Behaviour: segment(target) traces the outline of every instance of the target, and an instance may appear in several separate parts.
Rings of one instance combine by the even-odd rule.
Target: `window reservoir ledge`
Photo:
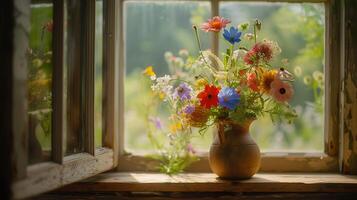
[[[217,176],[212,173],[186,173],[170,176],[165,174],[155,173],[126,173],[114,172],[101,174],[81,182],[75,183],[60,189],[56,192],[127,192],[216,192],[264,192],[268,193],[273,192],[357,192],[357,176],[351,176],[335,174],[301,173],[258,173],[252,178],[247,180],[235,181],[223,180],[217,179]]]
[[[338,158],[329,156],[327,154],[321,153],[278,153],[268,152],[266,153],[262,153],[261,160],[261,166],[259,172],[328,172],[332,173],[334,172],[338,172]],[[135,171],[150,172],[158,172],[159,161],[155,159],[151,156],[146,154],[128,154],[119,156],[119,164],[117,168],[118,172],[131,172]],[[206,173],[211,172],[208,161],[208,157],[207,153],[197,153],[199,160],[191,164],[185,171],[188,172],[202,172]]]

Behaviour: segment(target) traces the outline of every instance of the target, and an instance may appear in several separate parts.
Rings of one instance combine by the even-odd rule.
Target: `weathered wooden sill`
[[[263,173],[257,174],[252,178],[248,180],[234,181],[223,180],[217,179],[216,175],[209,173],[187,173],[171,176],[158,173],[131,173],[114,172],[110,173],[104,173],[88,179],[84,181],[72,184],[60,189],[56,192],[141,192],[255,192],[273,193],[282,192],[336,192],[357,192],[357,176],[334,174],[328,174],[286,173]]]

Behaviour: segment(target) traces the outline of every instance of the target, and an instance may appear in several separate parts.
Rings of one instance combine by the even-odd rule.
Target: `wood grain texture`
[[[12,0],[2,1],[2,5],[0,9],[0,58],[2,65],[0,72],[0,90],[2,94],[2,98],[0,98],[0,137],[1,137],[0,144],[0,156],[2,163],[0,166],[0,197],[5,200],[10,199],[12,194],[11,189],[11,185],[13,177],[11,172],[13,168],[14,163],[12,159],[13,151],[13,128],[12,124],[13,116],[12,110],[13,102],[13,55],[14,45],[13,47],[14,35],[14,17],[9,16],[15,16],[14,3]]]
[[[15,22],[14,26],[13,51],[13,73],[8,75],[12,77],[12,84],[13,88],[12,97],[12,116],[11,123],[12,121],[13,147],[13,156],[12,161],[14,162],[13,173],[17,180],[26,177],[26,169],[28,162],[28,156],[27,152],[28,148],[28,135],[27,131],[28,127],[27,110],[27,53],[29,40],[30,20],[30,0],[14,0],[14,4]]]
[[[316,153],[262,153],[261,158],[261,166],[258,172],[338,172],[338,158],[328,156],[324,154]],[[145,154],[138,155],[133,155],[127,154],[119,157],[118,171],[126,172],[129,171],[135,171],[156,172],[158,171],[159,161],[152,158]],[[191,164],[185,171],[188,172],[211,172],[208,161],[207,153],[198,154],[199,160]]]
[[[341,169],[343,173],[350,174],[357,174],[357,55],[357,37],[356,39],[357,31],[357,1],[349,0],[344,0],[342,3],[342,20],[343,24],[342,29],[342,60],[341,62],[343,67],[342,72],[342,78],[341,117],[342,121],[341,126],[342,140],[343,138],[342,146]]]
[[[125,154],[124,146],[125,144],[125,136],[124,134],[125,130],[124,123],[125,119],[124,115],[125,111],[125,90],[124,86],[125,78],[125,54],[124,50],[126,45],[124,37],[124,1],[120,0],[122,1],[117,1],[116,9],[116,13],[115,18],[119,21],[115,24],[118,26],[115,33],[116,39],[116,44],[115,48],[117,53],[118,53],[115,60],[115,65],[118,71],[117,75],[115,78],[116,82],[115,82],[118,86],[117,90],[118,92],[118,142],[119,142],[118,146],[119,154],[120,156]]]
[[[57,194],[55,193],[42,195],[33,199],[40,200],[55,200],[59,199],[66,200],[77,200],[79,199],[84,200],[88,199],[89,200],[95,199],[104,200],[118,200],[116,199],[125,200],[183,200],[181,199],[190,200],[263,200],[272,199],[295,200],[316,200],[320,199],[327,200],[335,200],[339,199],[350,200],[355,199],[355,193],[287,193],[240,193],[218,192],[207,192],[203,193],[199,192],[195,193],[186,192],[182,193],[172,192],[156,192],[142,193],[120,192],[92,193],[86,193],[75,193]]]
[[[259,0],[259,2],[275,2],[282,3],[280,2],[293,3],[322,3],[330,1],[328,0]],[[169,1],[167,2],[174,1],[179,1],[177,2],[184,1],[188,1],[186,0],[154,0],[159,2],[162,1]],[[232,0],[218,0],[221,2],[226,2],[224,1],[232,2]],[[250,1],[254,1],[252,0],[238,0],[244,2]],[[136,0],[124,0],[129,2],[132,1],[138,1]],[[201,0],[190,0],[194,2],[197,1],[203,1]],[[140,0],[143,1],[152,1],[150,0]],[[38,0],[41,1],[45,1],[43,0]],[[215,1],[219,1],[217,0],[212,0]]]
[[[341,69],[339,52],[340,54],[340,22],[341,8],[339,0],[331,0],[325,4],[326,14],[325,21],[326,19],[325,44],[326,49],[325,58],[325,116],[324,120],[325,126],[325,130],[324,145],[325,153],[331,156],[338,157],[339,145],[339,120],[340,98],[341,85],[340,78],[340,73]]]
[[[113,166],[113,151],[109,149],[103,148],[98,150],[97,148],[96,157],[93,156],[87,153],[82,153],[69,156],[65,157],[63,165],[57,164],[52,162],[48,162],[35,165],[29,167],[27,171],[27,178],[16,182],[13,186],[14,195],[15,199],[20,199],[25,198],[61,187],[67,184],[75,182],[92,176],[105,171],[110,170]]]
[[[77,1],[66,1],[65,19],[64,20],[66,25],[65,30],[66,37],[64,42],[65,46],[64,51],[65,55],[66,77],[66,117],[65,154],[68,155],[83,152],[84,148],[83,134],[82,130],[83,122],[82,124],[84,105],[82,100],[83,96],[82,91],[84,81],[82,71],[85,67],[83,62],[85,59],[83,58],[84,54],[84,41],[83,4],[82,6],[83,1],[75,0]]]
[[[82,45],[83,45],[82,51],[83,55],[83,60],[84,90],[84,96],[81,97],[84,110],[82,112],[82,116],[83,122],[81,131],[83,132],[84,136],[84,151],[94,156],[95,152],[94,129],[94,102],[95,94],[94,96],[95,84],[95,42],[96,2],[95,0],[88,0],[86,1],[82,1],[83,10],[83,14],[82,23],[84,24],[83,29],[84,30],[82,35],[85,41]]]
[[[62,164],[63,160],[64,153],[63,148],[64,144],[64,140],[65,120],[65,99],[64,95],[65,93],[64,83],[65,79],[64,74],[64,55],[63,51],[64,47],[63,45],[64,35],[64,4],[63,0],[57,0],[53,2],[54,11],[53,9],[53,20],[54,24],[53,39],[53,77],[52,92],[53,96],[52,100],[53,102],[52,133],[51,143],[52,151],[52,160],[57,163]]]
[[[211,32],[212,42],[212,50],[215,55],[219,55],[219,33],[213,32]],[[219,0],[212,0],[210,1],[211,7],[211,17],[219,16]]]
[[[57,191],[64,192],[107,192],[111,191],[150,192],[264,192],[268,193],[273,192],[357,192],[357,176],[346,176],[335,174],[303,174],[299,173],[279,174],[257,174],[250,179],[239,181],[230,181],[218,179],[217,176],[211,173],[188,173],[170,176],[164,174],[154,173],[104,173],[88,179],[84,181],[67,186]]]
[[[104,26],[103,59],[103,124],[103,146],[113,149],[114,155],[114,166],[118,165],[117,164],[118,156],[119,152],[118,147],[118,106],[118,86],[119,88],[118,79],[118,64],[115,62],[119,54],[116,48],[116,43],[118,43],[117,30],[118,26],[117,25],[116,10],[118,6],[115,0],[107,0],[103,1],[104,15]]]

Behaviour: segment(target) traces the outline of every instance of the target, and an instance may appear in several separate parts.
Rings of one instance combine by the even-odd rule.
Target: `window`
[[[233,25],[258,18],[263,22],[263,31],[257,36],[278,41],[283,52],[277,61],[287,58],[289,71],[298,75],[294,84],[296,95],[292,102],[299,114],[299,118],[292,125],[280,124],[274,126],[268,118],[257,120],[251,129],[252,134],[264,153],[261,171],[313,171],[319,169],[329,171],[337,169],[337,161],[334,156],[337,142],[334,131],[336,127],[328,127],[327,117],[330,111],[324,99],[336,99],[327,91],[330,83],[324,82],[324,78],[328,79],[331,75],[325,72],[329,71],[329,59],[326,55],[330,49],[328,44],[329,34],[326,29],[328,3],[323,1],[304,3],[304,1],[297,3],[285,2],[209,1],[189,1],[185,2],[169,1],[123,1],[123,27],[125,46],[123,46],[125,63],[125,103],[124,122],[125,130],[121,133],[125,139],[120,145],[125,147],[119,160],[136,162],[142,160],[148,160],[140,156],[148,152],[152,152],[155,148],[150,138],[155,136],[155,140],[163,141],[167,140],[166,135],[161,133],[152,133],[148,130],[149,122],[159,117],[165,126],[169,126],[167,122],[168,112],[164,107],[150,110],[152,106],[150,99],[150,83],[144,82],[141,77],[141,72],[147,65],[153,65],[160,76],[168,72],[170,64],[166,56],[173,54],[173,58],[179,56],[180,49],[187,48],[190,53],[196,54],[197,50],[191,25],[201,23],[212,15],[219,15],[231,19]],[[206,46],[203,48],[210,48],[216,51],[225,48],[225,43],[207,34],[200,32],[201,40]],[[198,135],[193,140],[194,146],[203,152],[207,151],[211,142],[211,135],[209,132],[202,137]],[[193,164],[190,170],[210,170],[202,167],[207,160],[205,153],[201,157],[201,164]],[[320,163],[318,168],[309,167],[297,169],[297,163],[307,164],[311,160]],[[129,166],[133,166],[129,163],[119,166],[119,170],[129,170]],[[138,170],[142,169],[146,170],[152,168],[143,164]],[[320,82],[314,81],[317,75],[323,78]],[[132,154],[127,157],[125,153]],[[274,164],[274,160],[280,163]]]
[[[140,74],[141,68],[149,64],[160,66],[163,74],[166,70],[163,54],[170,49],[176,56],[181,48],[187,48],[192,52],[196,50],[193,42],[186,42],[188,38],[194,39],[189,31],[192,24],[201,22],[211,15],[223,14],[236,6],[240,9],[244,7],[257,6],[267,13],[274,14],[270,9],[295,15],[305,14],[300,3],[258,3],[231,1],[164,1],[68,0],[33,0],[30,5],[26,1],[14,0],[25,9],[16,10],[14,34],[11,35],[14,42],[13,60],[12,87],[11,114],[17,119],[11,119],[11,138],[14,148],[12,157],[16,182],[13,186],[16,198],[23,198],[54,189],[111,169],[118,165],[118,171],[153,171],[157,169],[157,162],[140,154],[140,149],[148,152],[146,137],[143,133],[145,127],[139,119],[133,121],[140,100],[135,92],[140,92],[139,79],[135,80],[134,72]],[[317,152],[296,152],[297,145],[293,152],[263,153],[261,171],[278,172],[290,171],[297,172],[337,172],[339,158],[341,162],[341,171],[348,172],[355,170],[353,164],[355,158],[353,145],[347,145],[356,133],[353,121],[356,102],[349,99],[356,89],[352,80],[356,70],[355,57],[349,55],[354,52],[353,45],[345,47],[345,41],[352,41],[352,36],[335,29],[341,25],[349,28],[339,15],[348,16],[335,0],[304,4],[319,12],[317,18],[324,29],[321,37],[325,50],[319,53],[323,61],[316,59],[316,65],[325,71],[324,122],[320,124],[325,136],[317,136],[318,141],[324,141],[324,147],[316,147]],[[198,162],[193,163],[188,170],[192,172],[208,172],[207,156],[203,153]],[[202,34],[206,47],[217,51],[223,45],[215,38]],[[165,28],[164,21],[170,29],[160,35],[144,31]],[[209,137],[201,140],[202,149],[207,148]],[[23,23],[31,25],[31,30],[27,30]],[[275,32],[282,38],[289,36]],[[290,57],[290,63],[299,62]],[[280,25],[271,24],[279,30]],[[164,44],[159,51],[154,50]],[[339,92],[342,86],[345,92]],[[134,130],[130,136],[130,127]],[[302,40],[300,47],[305,46]],[[31,18],[27,15],[31,12]]]
[[[116,101],[117,91],[112,80],[117,69],[113,63],[115,58],[114,38],[115,23],[113,15],[115,7],[115,1],[87,1],[79,0],[41,1],[33,0],[28,8],[31,13],[31,18],[29,18],[30,30],[28,39],[24,33],[23,43],[28,42],[29,47],[26,53],[28,63],[27,70],[26,85],[28,97],[21,100],[27,103],[27,107],[22,110],[27,113],[28,127],[21,137],[29,139],[25,143],[28,149],[21,146],[15,148],[23,148],[21,163],[18,164],[17,180],[14,189],[16,198],[22,198],[57,188],[62,186],[114,168],[116,164],[117,147],[116,136],[115,116],[111,116],[115,109],[112,102]]]

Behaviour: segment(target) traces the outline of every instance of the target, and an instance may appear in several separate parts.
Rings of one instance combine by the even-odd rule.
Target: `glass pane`
[[[96,22],[95,27],[96,25],[95,32],[95,86],[94,119],[95,142],[96,147],[102,146],[102,109],[103,98],[102,94],[103,88],[103,79],[102,75],[103,65],[103,25],[104,27],[103,18],[103,0],[96,0]]]
[[[29,164],[32,164],[44,161],[49,160],[51,155],[52,109],[52,58],[52,31],[53,25],[52,21],[53,13],[53,6],[52,1],[47,1],[50,3],[42,4],[36,4],[32,1],[31,8],[31,29],[29,37],[28,64],[28,103],[29,147]]]
[[[161,118],[163,126],[168,126],[168,112],[164,107],[157,109],[156,113],[152,110],[155,106],[151,100],[151,92],[149,80],[142,75],[142,71],[149,65],[153,65],[158,77],[170,72],[169,63],[187,51],[191,54],[197,56],[198,51],[192,25],[198,25],[204,22],[210,15],[210,6],[209,2],[173,2],[153,1],[147,2],[129,1],[124,3],[124,20],[125,40],[126,44],[125,49],[125,65],[126,69],[125,90],[125,127],[126,149],[138,151],[153,150],[155,143],[159,143],[167,140],[167,135],[162,132],[151,132],[149,126],[152,121],[159,121],[156,119]],[[207,49],[210,45],[210,34],[202,34],[201,37],[203,49]],[[179,54],[180,49],[186,49]],[[150,137],[155,140],[149,140]]]
[[[262,22],[262,30],[258,34],[258,40],[265,38],[278,42],[282,50],[280,56],[275,59],[275,67],[283,59],[288,59],[288,70],[296,75],[296,80],[294,84],[295,93],[294,98],[291,102],[292,106],[297,110],[299,117],[293,124],[278,124],[274,125],[268,117],[255,121],[251,130],[253,136],[256,140],[263,151],[323,151],[324,131],[324,109],[323,104],[324,100],[323,91],[324,51],[325,13],[323,4],[311,3],[302,4],[294,3],[258,3],[236,2],[224,2],[220,4],[220,14],[224,17],[228,18],[232,20],[232,25],[237,25],[243,22],[251,21],[257,18]],[[227,48],[227,41],[220,40],[220,52]],[[242,43],[240,45],[250,48],[252,44]],[[252,32],[251,28],[248,32]]]
[[[82,15],[81,2],[80,0],[65,0],[64,31],[64,54],[65,76],[65,92],[66,106],[65,110],[67,110],[66,118],[66,130],[64,151],[66,155],[82,152],[83,148],[84,135],[81,129],[82,102],[81,95],[82,97],[82,71],[81,67],[82,65],[81,42],[84,34],[81,16]]]

